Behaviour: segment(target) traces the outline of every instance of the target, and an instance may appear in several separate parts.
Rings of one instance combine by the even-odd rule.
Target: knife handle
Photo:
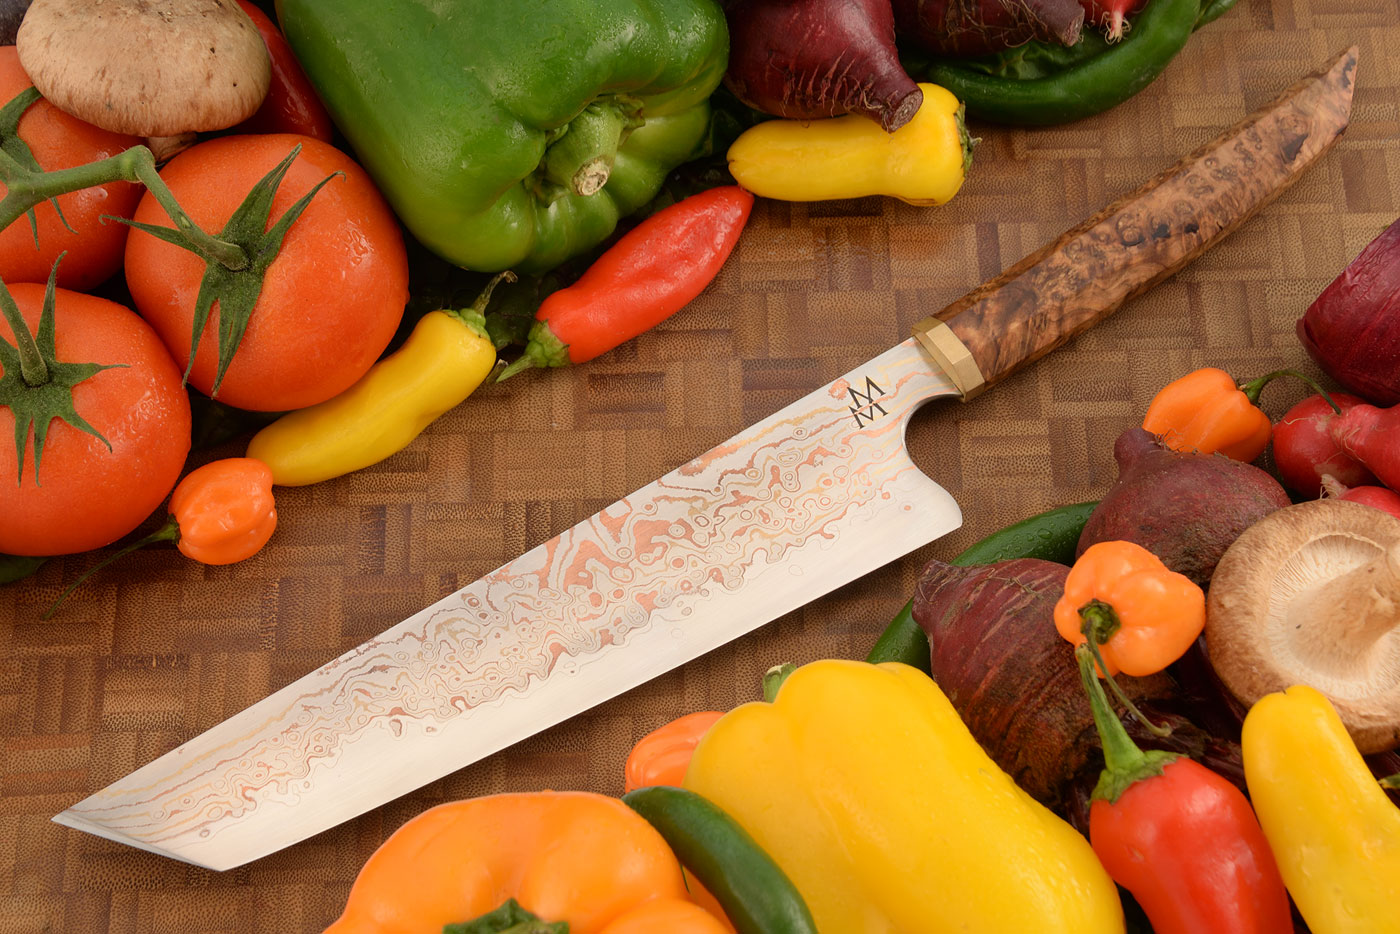
[[[1013,373],[1113,313],[1123,303],[1171,275],[1227,235],[1285,190],[1340,137],[1349,122],[1357,48],[1352,46],[1322,70],[1299,81],[1274,100],[1160,174],[914,327],[915,336],[956,383],[966,399]]]

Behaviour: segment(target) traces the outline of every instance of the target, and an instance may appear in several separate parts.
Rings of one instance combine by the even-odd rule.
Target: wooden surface
[[[93,580],[51,621],[39,614],[94,556],[51,560],[34,579],[0,588],[0,932],[316,932],[337,915],[359,866],[391,830],[426,807],[460,796],[551,787],[621,792],[623,758],[636,738],[680,713],[753,699],[763,670],[779,661],[862,655],[909,595],[926,559],[949,556],[996,528],[1048,507],[1099,497],[1116,476],[1110,448],[1164,382],[1207,363],[1246,378],[1285,365],[1314,371],[1293,334],[1304,307],[1400,210],[1400,1],[1241,0],[1237,8],[1196,36],[1159,81],[1119,109],[1075,125],[1028,132],[974,125],[983,139],[970,180],[952,204],[926,209],[878,199],[804,206],[761,201],[734,257],[704,296],[657,331],[576,370],[529,374],[474,397],[385,464],[335,482],[279,493],[280,530],[259,557],[227,568],[202,567],[165,548],[139,553]],[[218,875],[52,825],[50,816],[310,670],[902,339],[913,325],[1173,162],[1353,43],[1361,49],[1352,126],[1341,143],[1279,200],[1203,258],[1064,347],[968,404],[932,404],[916,418],[909,436],[914,458],[964,506],[962,530],[681,669],[378,810],[244,868]],[[1265,408],[1278,416],[1302,391],[1280,385],[1265,392]]]

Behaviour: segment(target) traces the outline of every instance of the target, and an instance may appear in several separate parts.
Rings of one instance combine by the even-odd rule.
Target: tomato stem
[[[25,385],[32,387],[43,386],[49,382],[50,376],[47,365],[28,326],[8,289],[0,280],[0,309],[15,338],[15,345],[20,361],[20,376]]]
[[[187,240],[191,249],[202,257],[232,270],[243,270],[251,262],[244,249],[238,245],[212,236],[197,226],[182,209],[156,170],[154,156],[146,146],[138,145],[105,159],[65,169],[41,171],[24,148],[22,160],[13,152],[0,147],[0,179],[8,190],[0,203],[0,231],[44,202],[71,192],[118,181],[139,182],[151,192]],[[40,97],[28,88],[3,108],[17,125],[19,114]]]

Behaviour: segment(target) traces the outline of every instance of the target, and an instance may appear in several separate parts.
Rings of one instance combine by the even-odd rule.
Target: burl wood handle
[[[1219,241],[1286,189],[1339,138],[1349,122],[1358,49],[1351,47],[1324,70],[1304,78],[1272,102],[1181,161],[915,327],[915,335],[957,382],[966,399],[1023,367],[1114,312],[1122,303],[1171,275]]]

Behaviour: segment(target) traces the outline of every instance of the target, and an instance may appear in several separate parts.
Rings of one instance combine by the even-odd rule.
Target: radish
[[[1328,474],[1322,478],[1322,488],[1326,496],[1370,506],[1380,509],[1400,518],[1400,495],[1390,489],[1380,486],[1365,486],[1349,487]]]
[[[1367,467],[1382,484],[1393,489],[1400,488],[1400,407],[1381,408],[1367,404],[1355,405],[1333,421],[1330,427],[1330,434],[1343,450]]]
[[[932,52],[948,55],[977,55],[1002,51],[1035,39],[1071,46],[1079,41],[1085,16],[1078,0],[893,0],[894,16],[900,35]]]
[[[1107,41],[1115,42],[1121,39],[1128,26],[1125,17],[1139,12],[1146,4],[1146,0],[1079,0],[1085,14],[1085,23],[1104,27]]]
[[[726,9],[731,48],[725,83],[748,106],[782,118],[813,119],[856,113],[871,118],[891,133],[909,121],[921,106],[923,94],[901,65],[895,45],[895,26],[889,0],[745,0]]]
[[[1311,499],[1320,496],[1323,475],[1330,475],[1346,486],[1357,487],[1376,483],[1376,478],[1365,466],[1344,451],[1331,437],[1330,427],[1340,416],[1322,395],[1315,394],[1294,405],[1273,427],[1273,459],[1277,472],[1285,487],[1302,497]],[[1358,397],[1343,393],[1331,393],[1331,398],[1343,414],[1365,401]]]

